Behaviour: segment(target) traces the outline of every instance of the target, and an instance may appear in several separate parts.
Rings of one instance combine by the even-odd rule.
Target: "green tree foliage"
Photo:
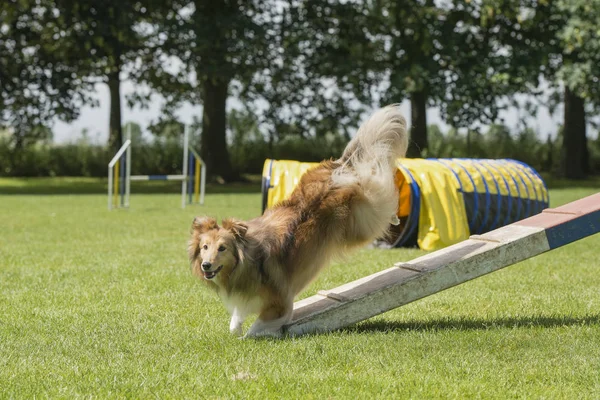
[[[282,2],[273,0],[250,1],[232,0],[173,0],[166,2],[163,12],[154,19],[156,30],[166,33],[158,46],[164,51],[155,61],[141,66],[147,83],[167,96],[166,114],[169,118],[173,116],[172,110],[183,101],[203,104],[201,154],[207,163],[209,172],[229,180],[237,178],[227,147],[226,133],[227,121],[227,100],[232,97],[241,99],[249,111],[257,117],[261,128],[266,130],[269,144],[290,135],[305,138],[340,132],[349,138],[348,129],[356,124],[370,98],[367,76],[369,70],[363,61],[369,60],[364,51],[368,43],[365,33],[358,29],[364,22],[364,15],[360,11],[360,3],[307,1]],[[177,60],[177,71],[167,79],[160,73],[164,60]]]
[[[566,22],[558,34],[562,50],[563,60],[557,72],[557,78],[561,79],[567,87],[571,88],[576,94],[585,99],[589,99],[596,107],[600,108],[600,4],[600,0],[562,0],[557,2],[559,14],[566,16]]]
[[[3,118],[16,132],[35,131],[29,127],[50,122],[56,117],[69,121],[77,117],[82,106],[86,104],[94,106],[98,104],[93,95],[96,83],[106,83],[110,90],[109,146],[114,150],[120,146],[122,140],[120,83],[124,76],[136,81],[134,64],[153,51],[147,44],[150,32],[144,28],[143,24],[153,2],[129,0],[109,0],[101,2],[90,0],[8,0],[0,4],[0,48],[7,50],[6,57],[0,57],[0,80],[2,84],[1,106]]]
[[[566,22],[558,34],[562,50],[559,54],[562,58],[562,62],[555,76],[555,80],[562,80],[564,87],[564,128],[562,173],[569,178],[582,178],[590,172],[590,160],[586,129],[587,122],[586,113],[586,103],[588,109],[595,105],[595,110],[600,110],[600,0],[563,0],[558,2],[558,12],[566,17]]]
[[[226,140],[227,99],[238,94],[253,79],[254,74],[266,67],[274,53],[270,43],[277,33],[273,28],[273,14],[277,12],[275,2],[256,0],[251,1],[233,0],[170,0],[164,2],[159,10],[152,14],[152,29],[160,33],[154,44],[161,52],[154,55],[153,59],[141,65],[139,77],[166,97],[165,115],[169,120],[174,116],[173,112],[181,102],[186,101],[203,105],[201,154],[211,174],[218,175],[228,181],[235,180],[238,176],[232,167]],[[166,63],[172,63],[172,69],[165,68]]]
[[[125,77],[137,83],[136,63],[140,63],[153,49],[148,43],[153,32],[143,26],[155,2],[134,0],[109,0],[100,2],[93,0],[40,0],[58,16],[53,22],[45,26],[47,30],[56,32],[55,44],[61,51],[63,61],[75,70],[76,76],[94,83],[102,83],[108,86],[110,93],[109,146],[114,152],[122,143],[121,97],[120,84]]]
[[[376,55],[376,44],[369,36],[367,28],[371,21],[363,1],[329,1],[309,0],[305,1],[292,1],[282,8],[278,18],[279,34],[274,37],[272,44],[277,56],[266,69],[261,71],[242,94],[244,99],[261,121],[261,127],[267,128],[270,143],[291,136],[297,136],[301,138],[322,137],[329,134],[340,135],[349,140],[352,129],[363,115],[366,106],[372,105],[373,89],[379,78],[375,73]]]
[[[52,135],[49,126],[56,117],[70,122],[78,117],[80,105],[92,101],[89,95],[91,88],[85,81],[75,76],[75,70],[65,62],[63,53],[55,41],[59,33],[45,29],[47,25],[56,19],[56,14],[38,1],[20,0],[5,0],[0,3],[0,127],[8,130],[10,134],[10,145],[13,149],[11,157],[18,157],[21,151],[28,146],[41,140],[50,140]]]
[[[600,0],[523,1],[519,0],[503,2],[491,0],[498,8],[497,20],[501,21],[503,29],[499,39],[511,56],[511,76],[521,75],[528,77],[528,82],[536,87],[541,75],[550,84],[552,91],[550,105],[551,111],[561,102],[564,107],[564,125],[562,145],[562,173],[569,178],[583,178],[589,171],[589,152],[586,134],[586,112],[600,104],[599,87],[600,36],[597,29],[600,23]],[[522,91],[532,92],[524,87]]]
[[[203,105],[203,118],[195,120],[194,132],[200,132],[200,149],[211,173],[229,181],[237,179],[253,144],[262,143],[252,157],[275,156],[292,148],[312,159],[316,152],[304,153],[302,143],[314,140],[314,145],[336,147],[347,140],[366,109],[385,103],[411,100],[413,155],[433,155],[442,151],[440,143],[472,155],[517,154],[533,144],[531,131],[513,139],[504,127],[492,124],[515,93],[538,94],[542,75],[556,90],[565,106],[564,134],[551,142],[563,146],[563,169],[568,177],[582,177],[590,167],[586,123],[590,111],[600,109],[600,38],[600,0],[482,0],[478,1],[390,0],[168,0],[160,1],[138,0],[6,0],[0,3],[0,64],[0,125],[10,127],[12,146],[22,148],[50,135],[45,127],[56,117],[72,121],[83,104],[97,104],[93,98],[94,84],[107,84],[111,92],[110,147],[119,147],[122,135],[120,80],[127,78],[142,88],[128,99],[131,104],[147,105],[156,91],[165,99],[164,112],[154,129],[159,141],[176,147],[183,130],[174,113],[183,101]],[[445,120],[459,130],[453,135],[427,129],[426,109],[432,106],[439,107]],[[231,97],[243,101],[242,111],[231,112]],[[233,155],[229,152],[237,146],[246,149]],[[488,132],[480,126],[492,123]]]
[[[432,0],[414,0],[403,2],[379,0],[374,2],[371,12],[378,17],[372,33],[382,42],[385,53],[381,66],[388,72],[390,85],[384,97],[384,102],[400,101],[408,97],[411,102],[412,126],[410,155],[418,155],[428,148],[426,109],[431,106],[439,106],[446,121],[458,127],[467,127],[476,123],[490,123],[494,121],[501,107],[500,98],[510,93],[515,83],[507,73],[508,67],[507,54],[501,51],[497,36],[499,25],[495,17],[496,11],[485,2],[448,1],[438,5]]]

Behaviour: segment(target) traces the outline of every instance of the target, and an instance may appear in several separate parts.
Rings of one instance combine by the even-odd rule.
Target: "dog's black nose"
[[[203,262],[202,262],[201,266],[204,271],[208,271],[211,267],[213,265],[209,262],[205,262],[207,261]]]

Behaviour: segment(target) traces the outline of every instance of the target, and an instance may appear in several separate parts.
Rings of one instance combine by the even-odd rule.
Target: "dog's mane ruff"
[[[230,295],[234,294],[239,295],[249,294],[247,295],[256,294],[258,285],[264,283],[267,279],[264,269],[265,251],[265,244],[261,243],[260,239],[256,237],[256,232],[251,229],[242,237],[236,237],[235,245],[236,247],[236,258],[239,260],[237,266],[233,269],[228,277],[225,287],[226,292]]]
[[[189,260],[190,262],[194,261],[194,259],[198,256],[199,252],[199,238],[192,229],[190,240],[189,239],[187,249]]]

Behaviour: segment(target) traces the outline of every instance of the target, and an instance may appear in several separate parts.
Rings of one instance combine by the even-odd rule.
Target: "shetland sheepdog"
[[[334,257],[345,253],[350,249],[367,244],[385,234],[398,208],[398,194],[394,182],[396,159],[405,155],[408,142],[406,122],[396,105],[390,105],[375,112],[359,129],[355,137],[349,143],[340,159],[324,161],[304,174],[290,197],[268,210],[261,216],[245,222],[235,219],[223,219],[221,225],[212,217],[195,217],[188,248],[192,270],[218,293],[231,315],[229,332],[242,336],[242,324],[248,315],[259,314],[244,337],[281,335],[283,326],[291,320],[294,297],[313,280],[324,266]]]

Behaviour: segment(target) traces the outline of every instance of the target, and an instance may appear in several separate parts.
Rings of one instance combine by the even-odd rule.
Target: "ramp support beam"
[[[408,262],[397,263],[391,268],[327,291],[320,291],[317,295],[295,302],[292,320],[283,330],[291,336],[336,330],[476,278],[600,232],[600,193],[585,198],[554,209],[546,209],[540,214],[482,235],[473,235],[467,240]]]

